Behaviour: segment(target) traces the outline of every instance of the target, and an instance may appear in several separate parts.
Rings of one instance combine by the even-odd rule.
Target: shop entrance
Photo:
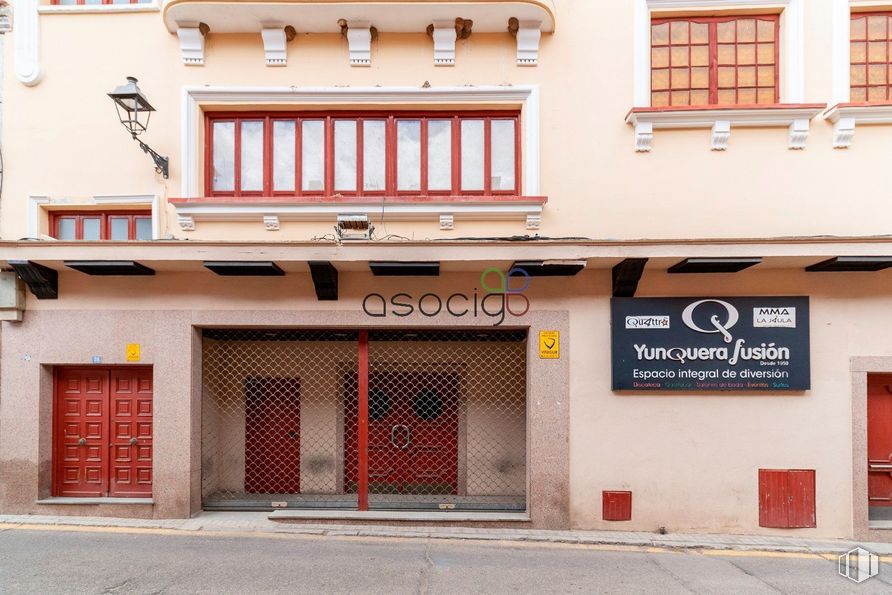
[[[151,367],[86,368],[59,368],[55,370],[53,481],[53,495],[65,497],[152,497],[152,476],[153,392]]]
[[[485,511],[526,509],[526,331],[378,331],[251,329],[207,329],[203,331],[202,411],[202,496],[205,509],[340,508],[358,510],[422,510],[443,508]]]
[[[874,520],[892,520],[892,375],[872,375],[868,375],[868,491],[869,519]]]

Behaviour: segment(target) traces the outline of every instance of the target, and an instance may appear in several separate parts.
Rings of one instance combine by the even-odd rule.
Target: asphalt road
[[[836,561],[812,555],[741,552],[684,552],[634,548],[400,539],[322,537],[311,536],[192,533],[164,531],[126,531],[118,529],[68,529],[36,530],[13,528],[0,531],[0,593],[218,593],[443,593],[657,593],[667,595],[678,593],[892,593],[892,567],[882,564],[880,575],[858,586],[837,575]]]

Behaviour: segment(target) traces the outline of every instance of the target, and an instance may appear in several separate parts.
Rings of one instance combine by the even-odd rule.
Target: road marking
[[[341,529],[321,529],[326,533],[299,533],[248,531],[230,531],[178,529],[142,527],[22,524],[0,522],[0,531],[65,532],[154,535],[163,536],[271,539],[311,540],[330,539],[357,541],[376,539],[399,542],[417,542],[420,538],[383,535],[357,535],[337,534]],[[679,554],[690,553],[716,557],[818,559],[836,561],[839,555],[833,554],[798,552],[783,552],[760,550],[729,550],[692,548],[667,548],[652,546],[616,544],[587,544],[583,543],[498,540],[470,536],[466,538],[422,538],[429,541],[433,540],[448,543],[472,542],[476,545],[490,545],[494,547],[535,548],[561,548],[593,551],[662,554]],[[880,556],[882,563],[892,564],[892,556]]]

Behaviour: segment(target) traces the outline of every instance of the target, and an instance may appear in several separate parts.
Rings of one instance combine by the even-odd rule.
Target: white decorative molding
[[[368,21],[348,21],[346,34],[348,43],[350,66],[367,67],[371,66],[371,44],[372,40],[371,25]]]
[[[653,122],[639,122],[635,124],[635,152],[650,152],[652,149],[654,132],[653,134]]]
[[[439,224],[440,230],[447,231],[454,229],[454,216],[451,214],[441,214],[439,217]]]
[[[177,217],[179,225],[182,231],[190,232],[195,230],[195,220],[192,214],[182,214],[178,213]]]
[[[190,23],[189,25],[180,26],[177,30],[182,59],[185,65],[194,66],[204,66],[205,40],[205,32],[199,24]]]
[[[433,22],[431,35],[434,45],[434,66],[455,66],[456,44],[457,37],[455,21],[439,20]]]
[[[526,229],[531,230],[539,230],[541,226],[542,219],[541,214],[531,214],[527,215],[525,225]]]
[[[635,127],[635,151],[649,151],[654,129],[687,129],[708,128],[712,130],[712,150],[722,151],[727,148],[731,129],[735,127],[790,127],[789,149],[802,149],[808,134],[808,127],[811,120],[827,107],[823,104],[805,104],[807,105],[742,108],[729,107],[703,108],[634,108],[626,115],[626,122]]]
[[[634,107],[650,107],[650,24],[653,12],[706,11],[771,7],[783,7],[781,33],[783,47],[781,53],[783,79],[781,89],[781,103],[803,103],[805,94],[804,0],[632,0],[635,2],[633,11],[634,51],[633,55]]]
[[[718,120],[713,123],[711,131],[711,150],[716,151],[724,151],[727,149],[730,137],[731,129],[731,125],[730,121],[724,120]]]
[[[831,66],[832,70],[831,88],[832,104],[848,103],[851,99],[850,65],[851,61],[850,51],[851,33],[851,16],[853,8],[866,9],[888,10],[890,5],[889,1],[867,0],[832,0]]]
[[[51,200],[46,196],[28,196],[27,237],[31,239],[37,239],[40,235],[40,225],[42,218],[42,206],[48,204]]]
[[[40,5],[37,11],[41,14],[51,15],[56,14],[72,14],[76,13],[83,14],[137,13],[142,12],[158,12],[162,8],[159,1],[134,4],[77,4],[55,5]]]
[[[284,27],[277,24],[274,25],[265,26],[261,31],[261,35],[264,47],[265,59],[266,66],[286,66],[287,62],[287,45],[290,40],[289,35],[293,40],[293,28],[290,32]]]
[[[118,205],[128,205],[147,204],[151,205],[152,229],[152,239],[161,239],[162,228],[161,225],[161,201],[159,196],[155,195],[115,195],[111,196],[94,196],[93,199],[95,204],[107,205],[111,206]]]
[[[810,124],[809,120],[803,118],[794,120],[789,129],[789,148],[792,150],[804,150],[806,145],[810,130]]]
[[[266,231],[280,231],[280,221],[278,215],[263,215],[263,221]]]
[[[523,182],[522,195],[537,197],[540,193],[540,93],[538,85],[502,85],[504,86],[412,87],[252,87],[198,86],[183,88],[181,111],[181,169],[182,175],[181,198],[201,197],[199,185],[201,161],[199,157],[201,110],[202,103],[233,106],[252,105],[259,109],[266,105],[289,106],[313,105],[317,106],[350,104],[360,108],[364,105],[417,105],[498,104],[521,107],[522,128]]]
[[[14,7],[14,69],[17,80],[27,86],[35,86],[41,81],[42,73],[39,58],[39,25],[38,12],[39,0],[17,0]]]
[[[834,125],[833,148],[845,149],[851,147],[857,125],[885,125],[892,124],[892,104],[839,104],[832,107],[825,112],[823,118]]]
[[[541,37],[541,21],[519,21],[519,27],[516,33],[517,55],[517,66],[538,66],[538,60],[539,48]]]

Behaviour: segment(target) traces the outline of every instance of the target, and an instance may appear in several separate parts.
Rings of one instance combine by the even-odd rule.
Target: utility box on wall
[[[7,321],[22,321],[23,314],[25,307],[25,285],[14,272],[0,272],[0,320]]]
[[[608,521],[627,521],[631,520],[632,512],[632,491],[602,491],[602,512],[603,520]]]

